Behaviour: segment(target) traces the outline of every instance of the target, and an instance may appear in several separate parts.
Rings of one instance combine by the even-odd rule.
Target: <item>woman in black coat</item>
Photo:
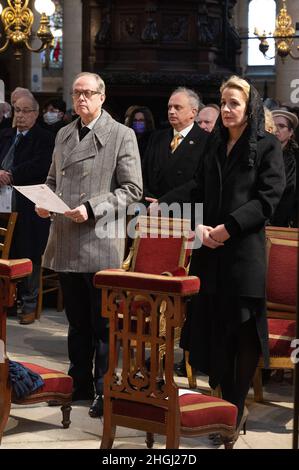
[[[285,186],[285,178],[281,147],[276,137],[265,131],[263,105],[257,91],[243,79],[233,76],[221,86],[221,114],[209,139],[206,152],[197,177],[197,187],[192,194],[194,202],[203,202],[203,224],[196,227],[197,236],[202,240],[202,247],[193,251],[190,274],[199,276],[201,283],[200,293],[190,301],[187,319],[182,332],[181,347],[190,351],[190,364],[196,369],[208,374],[211,388],[221,385],[222,397],[238,406],[238,424],[245,424],[244,404],[261,351],[267,364],[268,357],[267,342],[268,338],[265,308],[265,283],[266,263],[264,227],[278,203]]]

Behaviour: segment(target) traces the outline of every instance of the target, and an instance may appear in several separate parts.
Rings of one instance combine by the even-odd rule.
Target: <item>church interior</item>
[[[47,184],[55,191],[52,162],[49,181],[48,171],[53,153],[60,144],[59,137],[78,121],[80,147],[82,127],[88,126],[80,112],[80,100],[101,99],[103,117],[121,128],[130,127],[139,149],[146,208],[139,220],[137,240],[126,237],[125,245],[127,274],[115,273],[122,265],[108,264],[85,272],[95,274],[93,285],[104,309],[109,333],[109,364],[100,393],[102,410],[91,407],[84,394],[72,403],[72,358],[67,343],[72,327],[64,313],[67,281],[55,273],[61,269],[47,261],[35,274],[38,290],[33,317],[30,309],[20,318],[19,314],[21,285],[26,277],[33,276],[37,263],[33,255],[14,255],[19,222],[9,216],[16,211],[0,207],[0,449],[102,449],[127,449],[160,448],[181,448],[191,453],[210,448],[210,458],[216,449],[298,449],[299,397],[298,231],[299,205],[299,0],[0,0],[0,197],[4,201],[4,187]],[[193,273],[185,226],[181,235],[174,217],[170,223],[171,242],[163,244],[163,216],[154,228],[143,221],[150,215],[157,216],[156,205],[163,200],[170,177],[167,170],[157,191],[151,180],[159,170],[153,160],[148,163],[148,155],[163,144],[162,138],[171,127],[171,98],[181,93],[197,97],[197,115],[190,123],[219,138],[213,131],[225,108],[223,86],[233,75],[242,78],[249,88],[257,91],[263,106],[272,117],[266,129],[281,146],[285,167],[284,182],[292,193],[292,205],[281,209],[281,216],[266,222],[266,314],[269,361],[259,353],[243,411],[218,388],[209,387],[207,374],[198,371],[179,339],[183,322],[187,323],[192,297],[205,286],[205,281]],[[50,162],[43,174],[29,179],[13,176],[18,146],[26,145],[26,128],[20,144],[12,140],[7,146],[9,131],[19,124],[18,117],[40,110],[35,122],[42,127],[40,153]],[[46,384],[42,392],[19,398],[12,390],[14,383],[9,384],[10,359],[31,369],[33,382],[40,375]],[[87,214],[81,225],[81,213],[67,208],[77,231],[98,217],[94,203],[86,197],[86,179],[77,180],[73,173],[73,187],[78,183],[80,200]],[[120,166],[112,180],[111,200],[118,185],[135,193],[133,201],[142,200],[142,191],[128,159],[127,170]],[[99,75],[104,83],[104,91],[73,85],[83,79],[82,72],[90,73],[89,80]],[[20,87],[28,90],[34,109],[25,109],[21,98],[13,102],[13,93]],[[68,163],[60,167],[57,163],[57,196],[64,192],[62,180],[68,172]],[[206,108],[217,113],[210,130],[200,119],[200,114]],[[79,154],[80,170],[94,185],[90,163]],[[232,240],[246,221],[223,224]],[[178,168],[171,191],[179,191],[185,170]],[[69,242],[64,257],[81,251],[79,242]],[[261,205],[264,212],[271,194],[248,211],[248,220]],[[192,135],[188,153],[181,155],[186,159],[197,147],[197,134]],[[58,244],[70,235],[62,226],[54,241]],[[51,230],[57,214],[49,209],[49,226],[35,230]],[[110,163],[101,166],[101,184],[105,185]],[[144,242],[143,236],[150,237],[149,229],[156,230],[152,245]],[[261,185],[261,193],[269,187],[275,170]],[[117,248],[106,245],[107,258],[112,259]],[[219,172],[232,171],[222,160],[218,161]],[[244,277],[251,283],[256,274],[250,267]],[[199,167],[190,169],[185,183],[196,176]],[[176,150],[169,138],[167,159]],[[260,229],[260,220],[249,232],[256,235]],[[86,139],[96,134],[94,120]],[[48,259],[48,244],[38,256]],[[277,134],[290,131],[287,143]],[[250,321],[258,316],[258,310],[249,310]],[[120,146],[117,133],[111,152]],[[87,143],[80,153],[91,155]],[[82,275],[75,262],[70,270]],[[177,146],[183,146],[187,136],[183,134]],[[99,137],[101,146],[107,137],[104,132]],[[222,202],[225,198],[225,180],[222,185]],[[46,246],[41,237],[34,245]],[[143,125],[149,134],[142,140]],[[137,216],[139,209],[134,209],[129,218]],[[196,401],[194,392],[205,398]],[[125,155],[132,145],[128,139]],[[291,149],[286,157],[285,144]],[[32,159],[32,176],[36,165]],[[247,256],[241,255],[240,266]]]

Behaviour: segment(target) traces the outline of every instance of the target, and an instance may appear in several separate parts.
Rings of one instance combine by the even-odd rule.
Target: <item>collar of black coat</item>
[[[105,145],[109,137],[112,125],[116,121],[103,109],[100,117],[97,121],[91,132],[89,133],[84,141],[88,140],[93,138],[93,134],[98,139],[102,146]],[[79,117],[68,125],[64,127],[59,131],[58,135],[60,138],[61,143],[65,141],[76,132],[81,124],[81,117]],[[80,143],[84,142],[82,140]]]

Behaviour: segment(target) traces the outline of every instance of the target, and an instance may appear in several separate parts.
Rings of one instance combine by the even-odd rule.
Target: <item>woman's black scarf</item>
[[[254,167],[257,153],[257,142],[260,138],[265,136],[265,120],[263,102],[258,92],[254,86],[250,85],[250,89],[249,100],[247,108],[248,126],[247,125],[248,133],[248,144],[249,148],[248,157],[248,167]],[[215,144],[218,149],[225,142],[228,140],[228,129],[223,125],[221,115],[220,114],[211,133],[209,141],[215,150]]]

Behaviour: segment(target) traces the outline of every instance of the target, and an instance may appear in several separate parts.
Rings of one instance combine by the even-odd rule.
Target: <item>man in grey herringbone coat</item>
[[[53,217],[49,238],[44,257],[44,266],[53,269],[59,273],[64,296],[66,314],[69,322],[68,345],[70,364],[69,372],[74,381],[73,400],[89,399],[94,398],[94,385],[96,397],[89,411],[91,417],[102,415],[103,376],[107,369],[108,355],[108,328],[107,319],[101,318],[100,293],[93,286],[93,276],[96,271],[107,268],[119,268],[123,260],[125,239],[121,234],[125,225],[125,208],[130,204],[138,201],[142,195],[142,181],[138,148],[136,138],[133,130],[118,123],[102,108],[105,97],[105,84],[98,75],[84,72],[75,77],[72,94],[78,119],[60,130],[57,136],[52,163],[47,180],[49,186],[72,210]],[[50,213],[41,208],[35,208],[40,217],[49,217]],[[115,213],[117,220],[102,224],[107,218],[107,213],[111,218]]]

